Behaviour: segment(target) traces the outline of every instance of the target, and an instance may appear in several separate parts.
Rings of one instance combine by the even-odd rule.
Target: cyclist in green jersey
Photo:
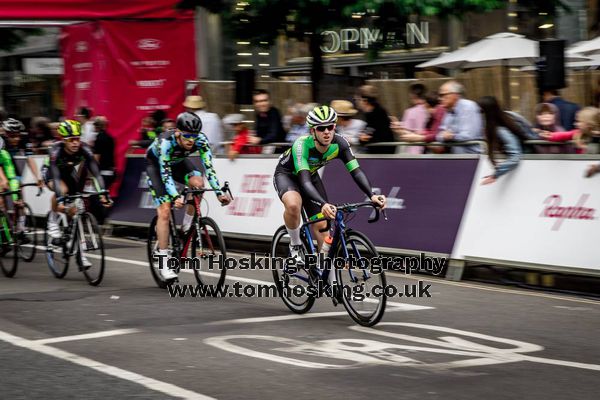
[[[291,240],[290,247],[291,256],[296,258],[298,264],[304,262],[300,254],[302,247],[300,236],[301,218],[301,208],[305,209],[309,218],[318,218],[323,216],[329,219],[334,219],[337,211],[333,205],[328,202],[324,186],[317,171],[333,159],[339,158],[344,164],[356,183],[372,202],[383,209],[386,204],[385,196],[375,194],[365,174],[360,168],[347,140],[340,135],[335,133],[337,114],[331,107],[324,105],[315,107],[307,116],[306,121],[310,128],[310,135],[301,137],[295,140],[291,148],[281,155],[274,176],[274,186],[285,208],[284,221]],[[324,221],[313,225],[314,236],[317,240],[319,249],[328,233],[318,231],[327,227]]]

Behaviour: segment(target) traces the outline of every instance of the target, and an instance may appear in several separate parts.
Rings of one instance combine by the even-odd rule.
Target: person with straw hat
[[[195,114],[201,118],[203,126],[203,132],[207,138],[214,154],[218,154],[222,153],[222,149],[223,133],[221,121],[217,114],[206,111],[206,103],[202,97],[198,95],[191,95],[186,97],[183,105],[186,110]]]
[[[338,133],[345,137],[352,146],[356,154],[357,153],[363,153],[359,139],[361,132],[363,132],[366,126],[366,122],[355,117],[358,112],[353,106],[352,102],[345,100],[333,100],[329,105],[337,112],[338,118],[336,129],[337,133]]]

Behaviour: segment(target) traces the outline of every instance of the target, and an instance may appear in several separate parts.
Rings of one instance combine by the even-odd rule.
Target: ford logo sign
[[[160,48],[161,46],[161,41],[157,39],[147,38],[145,39],[141,39],[137,41],[137,45],[139,49],[146,50],[155,50]]]

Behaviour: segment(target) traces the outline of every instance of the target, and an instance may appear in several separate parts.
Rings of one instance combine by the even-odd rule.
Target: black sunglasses
[[[330,125],[320,126],[315,127],[316,130],[320,132],[325,132],[323,131],[328,130],[330,131],[334,130],[335,126],[334,124]]]

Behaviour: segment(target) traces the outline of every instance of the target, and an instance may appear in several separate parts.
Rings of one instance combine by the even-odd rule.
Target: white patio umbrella
[[[452,52],[418,65],[419,68],[437,67],[450,69],[475,68],[497,66],[503,66],[504,104],[509,105],[509,85],[506,67],[534,65],[539,57],[539,46],[537,41],[528,39],[522,35],[506,32],[491,35],[479,41]],[[573,54],[566,54],[567,59],[574,61],[589,60],[584,56]]]
[[[568,53],[575,55],[587,55],[585,56],[594,55],[600,55],[600,35],[594,39],[577,43],[570,48]]]

